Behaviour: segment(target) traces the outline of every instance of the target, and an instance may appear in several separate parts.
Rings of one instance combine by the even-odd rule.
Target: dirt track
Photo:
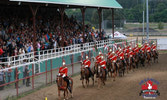
[[[162,54],[164,55],[160,55],[159,63],[158,64],[156,63],[151,66],[144,67],[137,69],[133,72],[130,72],[123,77],[117,77],[115,82],[112,81],[111,78],[108,78],[108,79],[105,86],[99,90],[97,88],[97,83],[95,83],[95,86],[92,86],[92,81],[90,81],[90,84],[88,88],[83,88],[81,84],[81,81],[79,80],[80,76],[73,77],[74,81],[74,98],[68,100],[143,100],[143,97],[139,96],[139,92],[141,91],[141,87],[139,84],[140,81],[145,79],[148,78],[153,78],[159,82],[158,89],[161,95],[156,98],[158,100],[167,100],[167,58],[167,54]],[[57,88],[56,84],[55,84],[51,86],[40,90],[25,97],[20,99],[21,100],[44,100],[44,99],[47,95],[47,99],[50,100],[57,100],[58,96],[57,95]],[[63,98],[63,93],[61,95]]]

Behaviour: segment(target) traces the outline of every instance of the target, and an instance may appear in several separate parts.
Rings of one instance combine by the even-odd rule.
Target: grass
[[[167,54],[167,50],[162,50],[158,52],[161,54]]]

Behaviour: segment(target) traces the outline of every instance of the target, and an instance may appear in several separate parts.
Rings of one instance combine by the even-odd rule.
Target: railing
[[[101,48],[105,46],[104,45],[108,46],[112,46],[114,44],[112,44],[114,40],[113,39],[109,39],[107,40],[103,40],[95,42],[91,42],[82,44],[75,44],[70,46],[58,48],[45,50],[41,51],[37,51],[28,53],[22,54],[15,56],[7,57],[2,59],[6,59],[6,62],[0,62],[0,65],[3,64],[12,66],[9,68],[14,68],[18,67],[32,64],[37,63],[38,63],[51,59],[65,56],[78,53],[85,52],[93,49],[95,45],[95,43],[97,48]],[[130,42],[136,41],[134,40],[129,40],[131,41],[127,41]],[[28,63],[23,63],[24,60],[28,61],[26,62]],[[114,43],[116,44],[120,44],[120,42],[118,43]],[[6,70],[8,69],[7,67]]]

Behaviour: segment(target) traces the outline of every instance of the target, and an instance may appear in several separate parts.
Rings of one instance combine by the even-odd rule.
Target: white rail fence
[[[6,62],[0,62],[0,65],[4,64],[6,65],[10,65],[11,67],[9,68],[14,68],[23,66],[37,63],[40,63],[47,60],[61,57],[73,54],[84,52],[91,50],[93,50],[93,49],[96,43],[96,47],[99,48],[104,48],[104,45],[109,46],[113,46],[113,41],[115,40],[111,39],[107,39],[109,40],[103,40],[95,42],[91,42],[82,44],[77,44],[65,47],[53,49],[45,50],[41,51],[37,51],[23,54],[15,56],[7,57],[2,59],[6,59]],[[127,43],[132,42],[133,44],[134,47],[136,43],[136,40],[130,40],[126,42],[129,42]],[[114,44],[120,45],[124,43],[122,42],[118,42]],[[23,62],[25,59],[27,63],[23,63]],[[3,70],[8,70],[8,68],[7,68]]]

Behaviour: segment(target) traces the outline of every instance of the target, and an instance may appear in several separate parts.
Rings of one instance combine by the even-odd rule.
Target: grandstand
[[[105,52],[104,45],[110,46],[114,43],[112,39],[103,40],[103,33],[101,29],[101,15],[102,9],[111,9],[113,14],[112,21],[114,23],[114,13],[114,9],[119,8],[123,8],[114,0],[109,1],[107,0],[86,0],[82,1],[74,0],[0,0],[0,14],[1,12],[0,19],[0,53],[0,61],[1,69],[6,75],[5,79],[9,80],[0,84],[0,88],[13,83],[16,83],[16,92],[17,96],[20,92],[18,92],[18,82],[25,79],[24,75],[22,71],[24,66],[28,66],[32,70],[30,74],[30,78],[32,78],[32,89],[34,89],[34,84],[35,76],[46,73],[46,84],[47,82],[47,72],[52,72],[52,70],[57,68],[61,66],[62,59],[66,60],[67,64],[73,64],[78,62],[82,59],[81,55],[82,53],[87,54],[89,53],[91,58],[97,54],[93,50],[95,43],[98,50]],[[91,27],[86,26],[84,22],[85,16],[85,12],[86,8],[97,8],[99,17],[99,32],[97,33],[92,30]],[[73,15],[70,19],[64,12],[65,10],[70,8],[80,8],[82,15],[82,22],[77,21]],[[20,75],[18,76],[14,74],[18,71],[20,71]],[[112,23],[112,33],[114,33],[114,25]],[[71,74],[75,73],[73,67],[71,73]],[[11,77],[6,77],[10,72]],[[55,80],[51,78],[51,82]],[[95,38],[94,34],[98,35]],[[8,70],[12,70],[11,72]]]

